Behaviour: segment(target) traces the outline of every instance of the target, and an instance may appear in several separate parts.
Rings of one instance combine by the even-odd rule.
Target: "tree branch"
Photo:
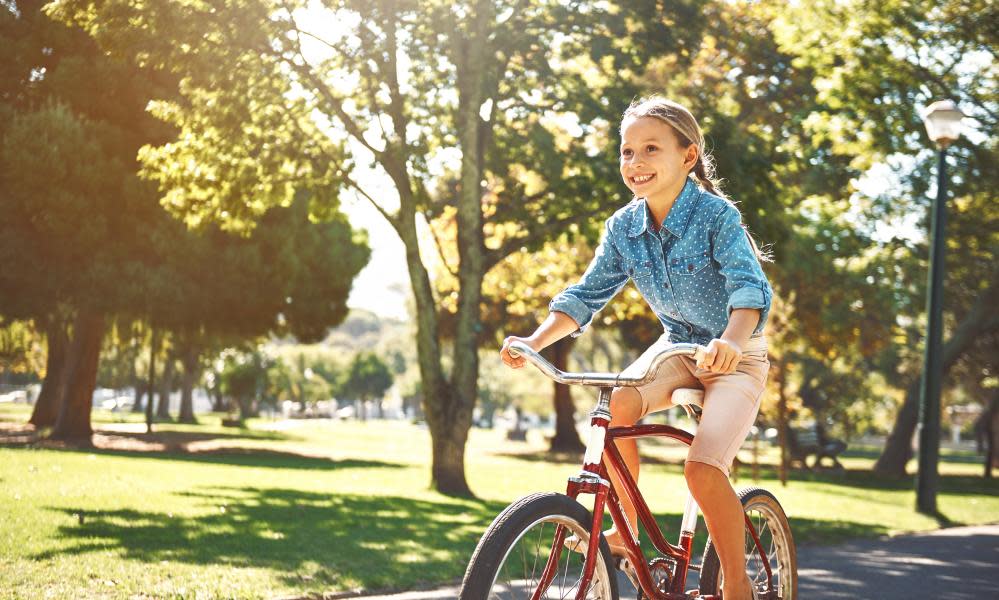
[[[428,214],[424,213],[424,218],[426,218],[428,226],[432,236],[442,264],[455,279],[458,279],[458,272],[450,266],[444,254],[443,245],[432,224],[432,220]]]
[[[290,26],[294,33],[294,51],[301,61],[301,65],[283,56],[279,57],[296,72],[310,82],[316,91],[322,96],[352,137],[369,150],[377,159],[382,160],[383,152],[375,148],[365,140],[362,129],[343,108],[341,99],[336,96],[328,86],[315,72],[314,68],[304,55],[302,49],[298,26],[293,16],[289,11]],[[273,49],[267,48],[260,48],[262,52],[271,53]],[[340,50],[331,46],[335,50]]]
[[[571,225],[580,223],[588,217],[584,214],[576,214],[567,218],[548,223],[529,231],[524,235],[506,239],[497,249],[487,249],[484,264],[486,273],[505,258],[523,246],[531,244],[541,240],[553,230],[560,231]]]

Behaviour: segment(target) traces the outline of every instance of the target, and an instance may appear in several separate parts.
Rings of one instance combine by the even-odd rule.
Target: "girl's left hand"
[[[715,338],[706,347],[706,351],[704,357],[697,365],[699,367],[715,373],[726,374],[734,372],[742,357],[742,350],[736,343],[719,338]]]

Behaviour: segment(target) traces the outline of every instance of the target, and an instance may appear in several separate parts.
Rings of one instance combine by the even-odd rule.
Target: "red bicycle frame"
[[[667,541],[623,460],[614,442],[620,439],[635,439],[643,437],[667,437],[689,446],[694,438],[693,434],[671,426],[656,424],[609,428],[610,415],[608,410],[611,388],[601,387],[598,406],[591,415],[591,431],[582,471],[578,476],[568,478],[567,495],[574,499],[583,494],[595,494],[590,533],[583,574],[575,600],[583,600],[592,580],[603,522],[604,507],[608,509],[617,531],[621,532],[629,561],[634,568],[642,593],[656,600],[689,600],[684,591],[698,513],[697,506],[689,492],[677,545]],[[618,493],[608,478],[608,469],[613,469],[637,512],[640,521],[657,552],[675,561],[675,572],[670,589],[663,593],[658,591],[647,562],[637,541],[637,536],[623,512]],[[555,574],[566,533],[566,527],[558,526],[548,561],[532,600],[540,600]],[[761,556],[766,556],[755,528],[747,514],[745,523]],[[772,572],[768,560],[764,559],[763,564],[767,575],[768,589],[773,590]],[[698,596],[702,600],[722,600],[720,595]]]

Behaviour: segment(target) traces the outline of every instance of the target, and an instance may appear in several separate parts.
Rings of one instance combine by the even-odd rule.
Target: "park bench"
[[[801,428],[789,427],[789,433],[788,438],[791,463],[800,463],[803,468],[808,469],[821,466],[822,458],[831,459],[833,468],[843,469],[843,465],[839,462],[837,456],[847,449],[847,444],[840,440],[823,436],[815,426],[807,428]],[[816,456],[813,463],[810,467],[807,462],[807,457],[812,455]]]

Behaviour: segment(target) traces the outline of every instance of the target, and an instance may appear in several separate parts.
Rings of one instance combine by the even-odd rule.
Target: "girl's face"
[[[666,123],[654,117],[627,118],[622,125],[622,142],[620,152],[620,171],[626,186],[638,197],[671,201],[678,195],[697,159],[697,146],[692,144],[686,148],[681,148],[674,129]]]

